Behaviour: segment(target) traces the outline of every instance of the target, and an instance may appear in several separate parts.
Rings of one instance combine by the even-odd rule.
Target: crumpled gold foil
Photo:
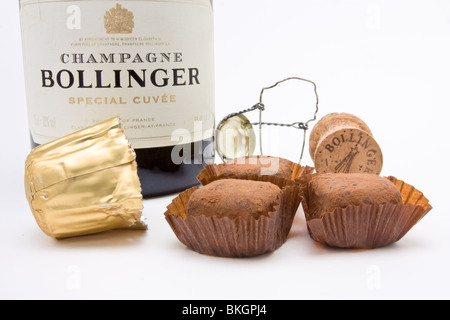
[[[143,204],[140,181],[137,174],[136,155],[125,137],[118,118],[114,118],[38,147],[31,152],[26,160],[25,173],[25,183],[26,195],[32,212],[39,226],[48,236],[58,239],[73,237],[102,232],[110,230],[127,228],[146,231],[147,227],[142,217]]]

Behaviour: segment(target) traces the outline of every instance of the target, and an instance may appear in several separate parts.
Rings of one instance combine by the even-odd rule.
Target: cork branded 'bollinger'
[[[214,102],[213,24],[212,4],[210,0],[123,0],[119,1],[19,0],[20,7],[25,77],[29,123],[33,148],[114,117],[119,117],[127,138],[136,152],[144,197],[178,191],[197,184],[196,177],[213,154]]]

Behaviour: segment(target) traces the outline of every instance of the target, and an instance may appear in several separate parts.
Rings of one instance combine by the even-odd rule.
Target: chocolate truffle
[[[206,185],[218,179],[234,179],[257,180],[261,177],[274,177],[294,181],[308,174],[312,174],[315,168],[307,166],[302,166],[298,164],[282,158],[267,156],[255,156],[249,157],[239,158],[223,164],[209,164],[202,170],[197,178],[202,185]]]
[[[264,254],[275,251],[285,243],[301,200],[300,193],[300,185],[294,181],[272,176],[265,176],[252,179],[237,179],[231,178],[214,180],[200,188],[194,187],[180,194],[167,208],[166,219],[180,242],[198,253],[214,256],[225,257],[250,257]]]
[[[201,215],[210,216],[214,215],[219,218],[227,217],[233,219],[240,217],[252,217],[257,219],[262,215],[267,215],[273,208],[281,192],[280,188],[274,184],[266,182],[247,180],[225,179],[213,182],[204,187],[199,189],[193,193],[189,201],[188,210],[188,216],[199,216]]]
[[[280,158],[268,156],[255,156],[253,157],[239,158],[229,162],[224,165],[220,167],[221,173],[225,175],[247,176],[256,175],[273,175],[287,179],[291,179],[293,163],[288,160]]]
[[[326,213],[332,212],[337,208],[345,208],[350,206],[371,205],[377,204],[379,205],[387,203],[397,204],[402,202],[402,197],[400,191],[393,183],[386,179],[372,174],[362,174],[356,173],[354,174],[321,174],[314,176],[310,182],[309,189],[309,201],[308,205],[310,214],[309,218],[319,218]]]
[[[405,182],[394,177],[382,178],[376,175],[368,174],[318,174],[305,176],[302,183],[304,201],[302,202],[310,235],[313,240],[332,247],[366,249],[372,249],[382,247],[398,241],[404,237],[432,208],[428,200],[421,192]]]

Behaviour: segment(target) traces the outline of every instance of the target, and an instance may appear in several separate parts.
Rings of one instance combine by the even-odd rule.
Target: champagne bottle
[[[214,74],[213,19],[212,4],[210,0],[163,0],[79,1],[63,0],[53,1],[19,0],[20,7],[25,80],[32,148],[116,116],[120,117],[122,127],[136,153],[139,174],[144,198],[178,192],[198,183],[196,177],[207,161],[212,161],[213,156],[214,104]]]

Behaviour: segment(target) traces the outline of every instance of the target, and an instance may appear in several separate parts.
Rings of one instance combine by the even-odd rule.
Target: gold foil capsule
[[[136,157],[123,132],[118,118],[114,118],[38,147],[31,152],[26,160],[25,175],[25,183],[26,195],[32,212],[39,226],[48,236],[58,239],[85,235],[117,229],[128,229],[147,230],[142,214],[143,205],[140,182],[137,173]]]

